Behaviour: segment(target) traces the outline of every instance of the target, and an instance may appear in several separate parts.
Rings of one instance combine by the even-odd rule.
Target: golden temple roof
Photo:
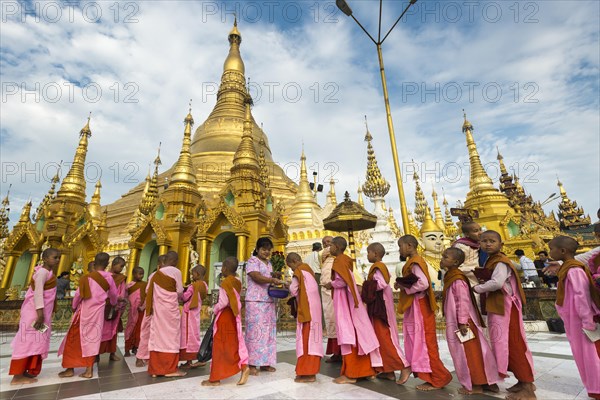
[[[383,177],[377,163],[374,150],[371,143],[373,139],[371,134],[369,131],[367,121],[367,117],[365,116],[366,135],[364,140],[367,142],[367,157],[368,161],[367,165],[366,180],[362,188],[366,196],[372,199],[383,197],[389,192],[390,186],[389,182]]]
[[[139,211],[144,215],[148,215],[152,210],[158,198],[158,168],[162,163],[160,157],[160,143],[159,145],[157,155],[154,161],[154,173],[151,178],[149,172],[146,180],[144,190],[138,206]]]
[[[92,133],[89,126],[91,116],[88,117],[86,125],[80,130],[80,140],[74,156],[72,165],[62,182],[59,190],[57,194],[57,198],[62,199],[68,198],[73,200],[82,205],[86,202],[86,187],[85,172],[84,174],[86,156],[88,148],[88,140]]]
[[[306,163],[306,157],[303,149],[302,151],[300,169],[300,177],[298,191],[294,202],[292,205],[287,222],[288,227],[293,228],[310,228],[314,226],[313,213],[321,209],[316,200],[309,184]]]

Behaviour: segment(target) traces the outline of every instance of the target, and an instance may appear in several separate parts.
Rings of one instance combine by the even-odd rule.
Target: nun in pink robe
[[[25,359],[36,356],[41,357],[33,375],[37,375],[41,369],[41,360],[47,359],[50,343],[50,339],[52,328],[52,315],[56,293],[56,279],[53,275],[52,271],[40,266],[36,266],[32,278],[36,290],[30,285],[27,291],[21,307],[19,328],[17,333],[11,343],[12,352],[11,361],[10,375],[21,375],[24,371],[18,372],[12,369],[14,361]],[[37,320],[37,310],[43,308],[44,321],[48,328],[43,334],[32,327],[33,323]],[[54,277],[54,287],[45,290],[44,285]]]
[[[195,308],[190,309],[194,292],[200,290],[194,285],[202,285],[204,288],[204,293],[208,293],[208,287],[204,281],[197,281],[186,288],[182,299],[183,303],[181,321],[180,361],[190,361],[196,359],[201,344],[200,331],[202,300],[200,293],[197,294],[197,304]]]
[[[487,341],[482,327],[480,324],[479,314],[472,302],[469,288],[466,282],[462,280],[454,280],[449,287],[445,287],[446,293],[444,308],[444,313],[446,321],[446,337],[451,356],[454,364],[457,377],[462,386],[470,391],[474,388],[465,351],[465,347],[458,338],[455,332],[460,324],[470,325],[469,320],[473,323],[471,326],[476,328],[476,333],[477,339],[471,340],[478,340],[481,350],[484,368],[483,372],[487,381],[485,384],[492,385],[502,381],[498,373],[498,369],[494,355],[490,345]]]
[[[104,323],[104,311],[107,298],[112,306],[117,304],[117,291],[111,273],[101,270],[95,271],[82,277],[88,279],[91,293],[91,297],[87,299],[82,299],[79,288],[75,293],[73,300],[72,306],[75,311],[72,318],[71,327],[77,323],[79,327],[79,337],[81,349],[81,358],[94,357],[99,354],[101,340]],[[66,363],[68,356],[67,352],[68,350],[67,342],[70,336],[67,332],[59,348],[58,353],[59,356],[64,355],[62,364],[64,368],[71,368],[88,366],[83,364],[74,366]],[[99,274],[108,282],[108,290],[104,290],[90,275],[95,274]]]
[[[121,302],[121,300],[127,299],[127,285],[124,279],[117,287],[115,283],[117,291],[117,297],[118,301],[116,309],[117,315],[113,320],[105,320],[102,331],[101,346],[101,353],[112,353],[116,352],[116,337],[119,324],[124,308],[119,304],[126,304]],[[111,272],[111,280],[114,280]]]
[[[152,322],[152,315],[148,315],[144,310],[144,314],[141,326],[140,335],[140,342],[136,354],[136,359],[143,361],[148,361],[150,357],[148,346],[150,334],[150,330]],[[146,287],[146,295],[147,295],[150,282],[152,281],[152,278],[156,272],[155,270],[148,278],[148,284]]]
[[[582,329],[595,330],[597,326],[593,318],[600,316],[600,308],[593,303],[590,294],[590,282],[583,268],[570,268],[564,281],[564,300],[562,305],[556,304],[557,311],[564,322],[566,334],[583,383],[590,397],[600,400],[600,342],[593,343],[584,333]]]

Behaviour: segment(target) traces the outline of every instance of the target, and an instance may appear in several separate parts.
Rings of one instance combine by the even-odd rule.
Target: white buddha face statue
[[[444,234],[440,231],[433,231],[431,232],[427,232],[423,233],[421,237],[424,248],[426,252],[435,253],[441,253],[443,248]]]

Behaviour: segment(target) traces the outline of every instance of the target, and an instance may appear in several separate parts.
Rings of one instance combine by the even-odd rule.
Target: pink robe
[[[418,300],[426,296],[426,291],[428,288],[428,279],[417,264],[412,264],[412,272],[420,279],[409,288],[402,289],[408,294],[415,294],[413,304],[408,308],[404,315],[403,326],[403,330],[405,350],[405,354],[408,362],[411,366],[413,372],[420,372],[431,373],[430,361],[426,342],[423,316],[421,312]]]
[[[181,339],[180,335],[180,321],[181,317],[179,309],[179,299],[181,299],[183,292],[182,277],[180,269],[170,266],[164,266],[159,270],[165,275],[175,279],[176,285],[176,292],[170,292],[163,289],[159,286],[155,284],[153,294],[153,313],[149,331],[148,350],[157,352],[168,353],[180,353],[180,343]],[[149,281],[148,285],[153,284]]]
[[[353,297],[350,289],[340,275],[334,272],[334,278],[331,282],[333,289],[333,302],[336,319],[336,333],[338,344],[340,345],[342,355],[347,355],[352,353],[352,346],[357,346],[358,355],[369,355],[372,367],[382,367],[383,364],[379,350],[379,343],[364,304],[362,302],[352,274],[350,274],[355,292],[359,297],[358,307],[355,307]]]
[[[500,315],[488,312],[488,333],[492,348],[495,355],[499,373],[503,376],[507,376],[508,364],[508,354],[510,317],[513,304],[515,305],[518,315],[520,334],[527,349],[525,353],[526,359],[529,364],[532,374],[535,375],[532,355],[527,343],[523,322],[522,309],[522,302],[520,297],[516,279],[512,274],[510,268],[502,263],[498,263],[495,268],[492,274],[492,280],[475,287],[480,288],[487,288],[497,290],[493,287],[494,281],[503,280],[496,277],[508,276],[501,284],[501,288],[504,294],[504,315]],[[481,293],[482,289],[477,291]]]
[[[183,300],[184,304],[182,309],[181,322],[181,334],[180,349],[185,349],[186,353],[197,353],[199,350],[201,341],[200,338],[200,330],[201,314],[202,300],[200,294],[198,294],[198,307],[194,309],[190,310],[190,303],[194,290],[193,286],[189,285],[187,289],[183,294]],[[205,282],[202,283],[208,292],[208,289]]]
[[[145,308],[145,304],[141,303],[141,288],[130,295],[128,295],[128,301],[130,305],[128,315],[128,319],[125,330],[125,340],[129,339],[135,330],[135,326],[139,316],[139,313]],[[128,289],[137,282],[133,282],[128,283],[126,287],[126,294]]]
[[[446,299],[444,306],[444,311],[446,322],[446,336],[448,345],[459,382],[468,390],[472,390],[472,384],[471,377],[463,344],[457,337],[455,332],[458,328],[458,324],[467,324],[470,318],[476,327],[483,357],[484,371],[488,384],[494,384],[503,380],[498,374],[498,369],[494,355],[490,346],[486,339],[483,329],[479,324],[479,319],[477,311],[472,304],[468,286],[463,280],[456,280],[447,288]]]
[[[152,321],[152,315],[147,315],[144,310],[144,314],[141,326],[140,333],[140,342],[136,354],[136,358],[142,360],[149,360],[149,351],[148,346],[150,334],[150,329]],[[153,273],[149,275],[146,288],[146,296],[148,291],[151,280],[155,273],[154,271]],[[145,304],[143,306],[145,309]]]
[[[104,323],[104,314],[105,302],[107,297],[112,305],[117,305],[117,290],[113,279],[111,273],[104,271],[97,271],[107,280],[109,287],[108,291],[104,291],[101,286],[92,279],[88,280],[91,292],[91,298],[87,299],[81,299],[79,289],[75,292],[75,296],[73,300],[73,307],[75,310],[72,321],[79,316],[80,324],[80,337],[82,349],[82,357],[98,356],[101,341]],[[63,354],[68,335],[65,336],[58,350],[59,356]]]
[[[241,311],[235,316],[236,322],[236,331],[238,342],[238,353],[240,360],[237,366],[241,369],[243,365],[248,365],[249,359],[249,354],[246,346],[242,329],[241,316],[242,305],[239,294],[234,290],[237,302],[237,309]],[[219,288],[218,302],[213,308],[215,319],[213,327],[213,338],[216,336],[218,326],[217,322],[223,310],[229,306],[229,299],[226,292],[223,288]],[[213,364],[211,362],[211,370]]]
[[[600,394],[600,359],[594,343],[587,338],[582,329],[594,330],[596,326],[593,317],[600,315],[600,309],[592,302],[589,290],[589,282],[584,271],[579,268],[570,268],[564,282],[565,286],[565,294],[563,306],[556,305],[557,312],[564,321],[565,329],[581,379],[588,393],[593,394]]]
[[[389,331],[392,343],[393,344],[400,359],[406,368],[410,366],[410,365],[403,352],[400,346],[397,325],[396,312],[396,308],[393,297],[393,292],[389,284],[385,280],[380,270],[376,270],[372,278],[377,282],[377,291],[383,291],[383,297],[386,309],[387,320],[389,325]]]
[[[308,355],[323,357],[324,353],[323,342],[322,315],[318,284],[313,276],[309,273],[305,271],[301,271],[303,275],[308,299],[311,318],[310,325],[310,330],[308,344]],[[304,355],[303,343],[303,337],[302,332],[304,323],[297,321],[296,342],[296,352],[298,358]],[[290,287],[290,295],[297,297],[299,293],[299,283],[297,278],[293,277]]]
[[[122,308],[117,308],[118,315],[113,320],[105,321],[103,326],[102,333],[102,341],[110,341],[117,333],[118,326],[123,310]],[[127,298],[127,286],[124,280],[117,288],[117,296],[118,300]],[[114,282],[113,277],[109,278]]]
[[[27,358],[28,356],[40,355],[42,359],[46,359],[48,355],[52,325],[52,315],[56,293],[56,287],[48,290],[44,290],[44,285],[54,274],[41,266],[36,266],[32,278],[34,280],[36,289],[35,291],[29,286],[21,307],[19,328],[17,333],[11,342],[12,352],[11,359],[15,360]],[[44,322],[49,327],[44,334],[32,328],[33,323],[37,320],[37,309],[43,308]]]

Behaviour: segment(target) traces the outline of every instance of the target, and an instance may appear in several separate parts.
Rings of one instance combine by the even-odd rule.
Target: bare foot
[[[537,399],[537,398],[534,391],[530,389],[523,389],[523,390],[513,393],[511,393],[505,397],[505,399],[510,400],[533,400]]]
[[[145,360],[140,359],[136,359],[136,363],[135,366],[138,367],[143,367],[147,365]]]
[[[73,377],[74,375],[74,369],[70,368],[67,369],[59,373],[58,376],[61,378]]]
[[[331,357],[325,360],[326,363],[330,363],[341,362],[342,360],[342,359],[341,355],[332,355]]]
[[[23,376],[24,375],[15,375],[9,384],[13,385],[30,384],[37,382],[37,379]]]
[[[481,394],[483,393],[483,390],[481,385],[473,385],[472,390],[469,390],[464,387],[462,387],[458,389],[458,393],[462,395]]]
[[[337,378],[336,378],[332,381],[337,384],[347,384],[356,383],[357,381],[356,379],[352,379],[345,376],[346,375],[342,375]]]
[[[500,390],[497,384],[494,384],[490,385],[483,385],[482,389],[484,390],[482,391],[488,391],[494,393],[499,393]]]
[[[191,368],[195,368],[202,367],[208,364],[206,363],[208,362],[194,362],[196,363],[191,363]]]
[[[425,384],[417,385],[416,388],[417,390],[424,391],[430,391],[442,389],[440,388],[435,387],[429,383],[423,383]]]
[[[169,374],[166,374],[165,377],[182,377],[187,375],[187,372],[182,371],[178,369],[174,372]]]
[[[473,394],[473,392],[469,390],[464,387],[462,387],[458,389],[458,393],[461,395],[469,395]]]
[[[259,371],[255,366],[251,366],[250,368],[249,366],[249,375],[253,376],[257,376],[259,375]]]
[[[208,380],[205,380],[201,382],[201,386],[218,386],[220,385],[220,381],[216,381],[212,382]]]
[[[181,369],[187,370],[185,369],[190,369],[192,366],[190,362],[189,361],[187,362],[188,363],[182,364],[178,367]]]
[[[390,372],[386,373],[379,373],[377,376],[378,379],[395,381],[396,380],[395,373],[393,372]]]
[[[536,384],[521,382],[519,381],[518,383],[506,389],[508,392],[515,393],[520,391],[525,388],[529,390],[535,391],[537,389],[535,385]]]
[[[402,370],[399,378],[396,382],[397,384],[402,385],[407,382],[412,372],[411,368],[409,367],[406,368]]]
[[[364,377],[364,379],[369,381],[373,381],[377,378],[375,377],[377,376],[374,375],[370,376]]]
[[[82,378],[91,379],[93,376],[93,370],[91,368],[87,368],[86,371],[81,374],[77,375]]]
[[[271,366],[261,366],[260,369],[260,371],[271,372],[276,372],[276,368],[275,368]]]
[[[297,383],[308,383],[315,382],[316,380],[316,376],[312,375],[313,376],[298,376],[293,380]]]
[[[119,361],[122,359],[114,353],[111,353],[109,359],[111,361]]]
[[[249,366],[245,366],[241,368],[243,369],[242,370],[240,379],[237,383],[237,385],[244,385],[247,381],[251,373],[250,368],[247,367]]]
[[[124,357],[130,357],[131,355],[130,351],[126,351],[124,355]]]

